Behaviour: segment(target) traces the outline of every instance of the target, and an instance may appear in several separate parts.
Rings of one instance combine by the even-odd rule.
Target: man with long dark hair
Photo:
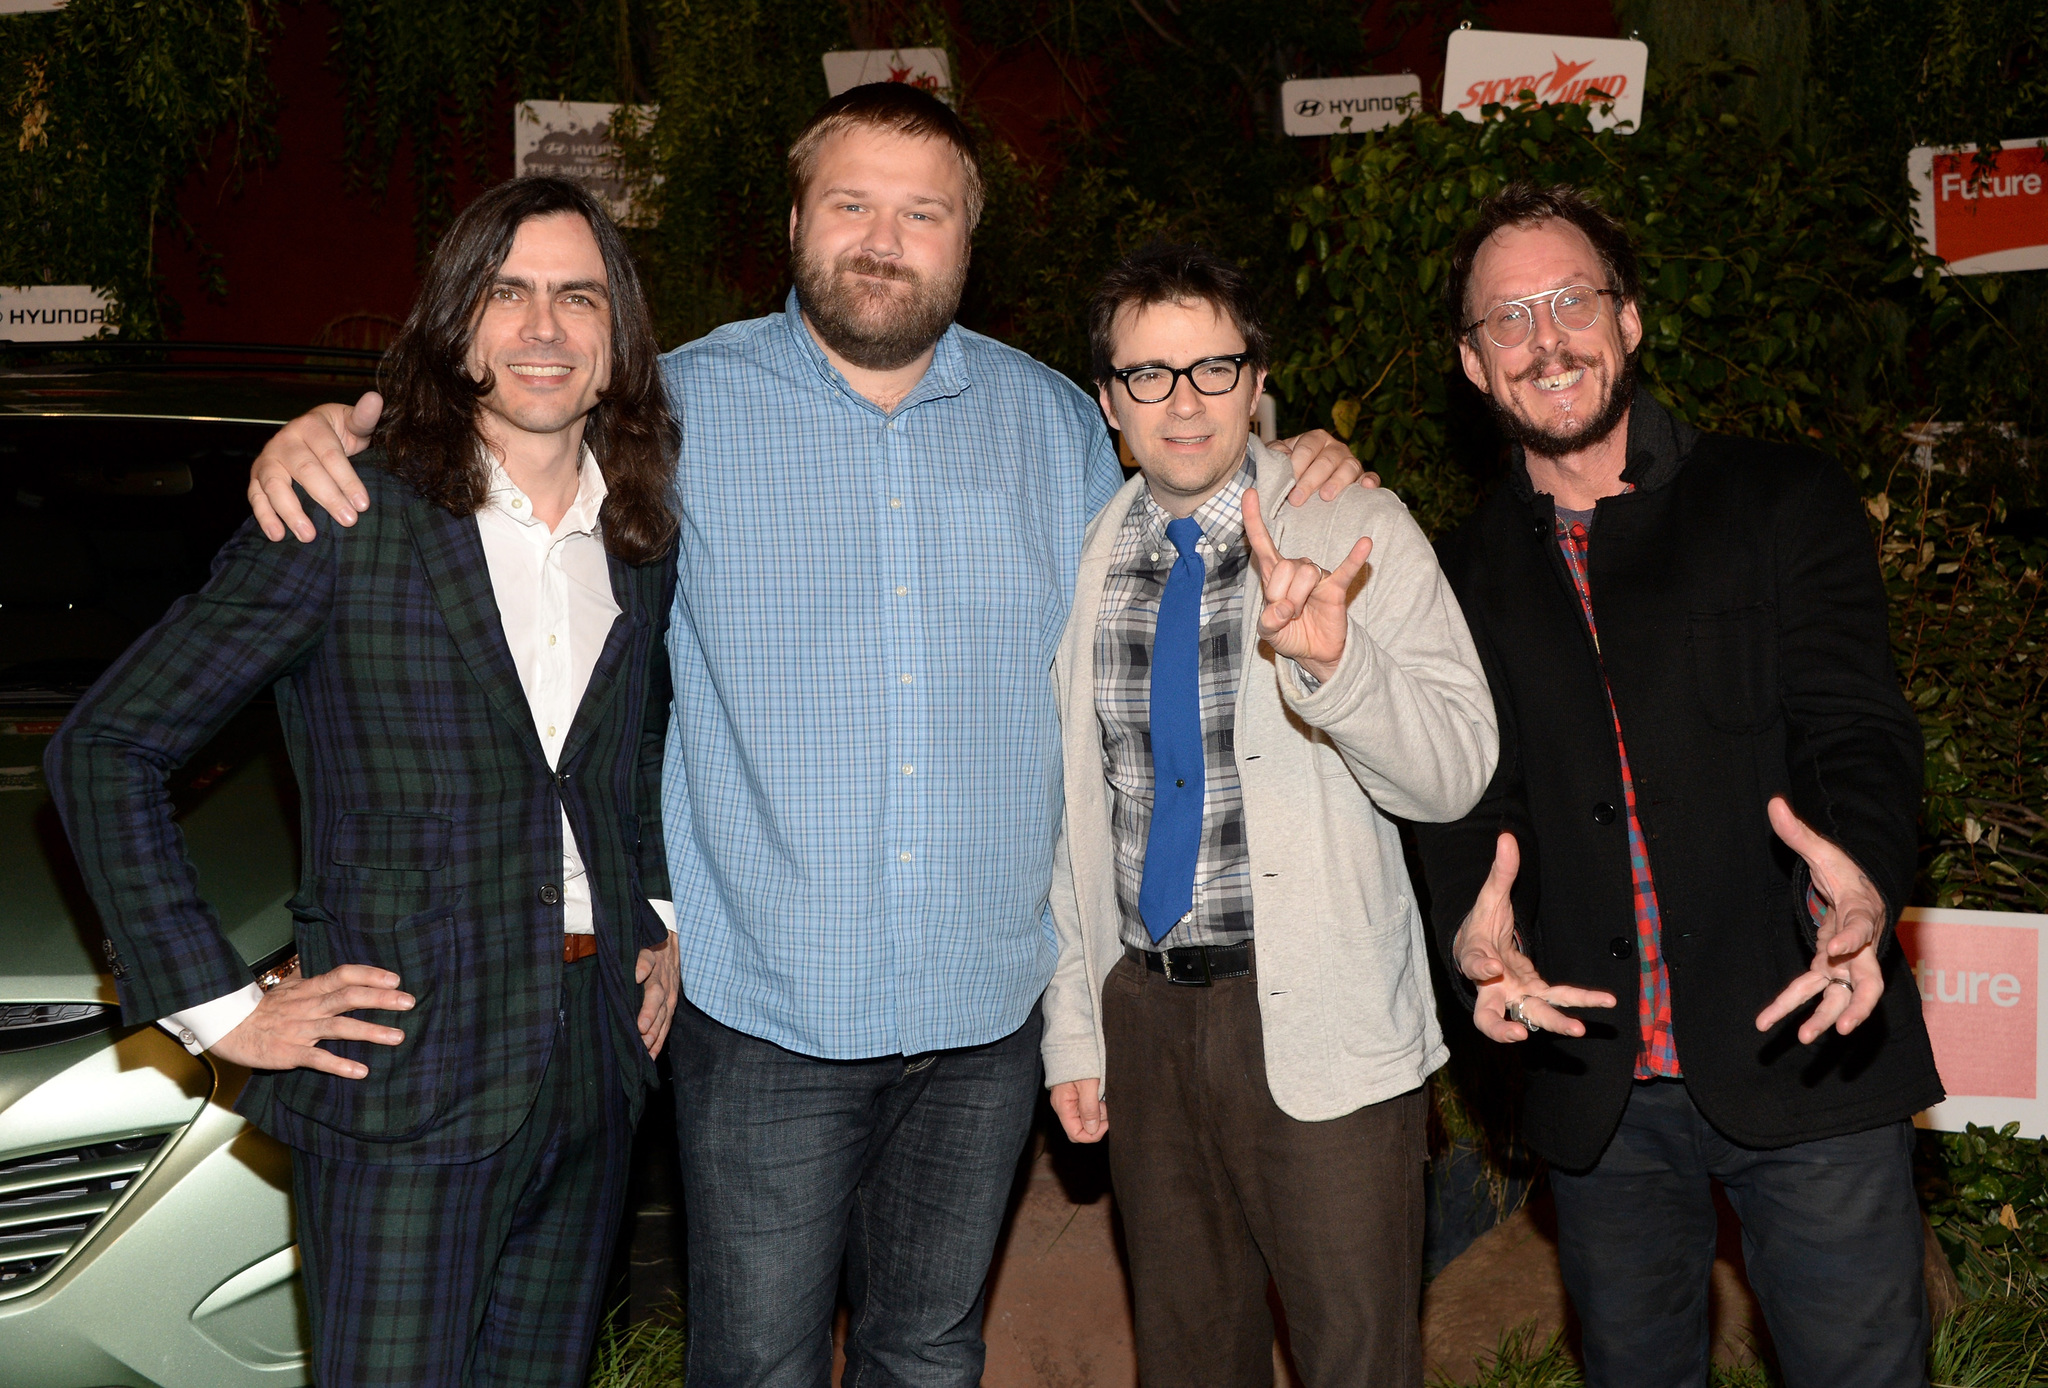
[[[678,972],[657,795],[669,680],[660,653],[674,585],[672,487],[677,436],[658,376],[650,321],[632,262],[604,212],[571,183],[532,177],[495,187],[465,210],[442,240],[388,367],[389,409],[361,477],[376,504],[354,528],[323,525],[307,545],[270,545],[252,521],[224,548],[204,589],[179,603],[88,692],[48,749],[49,781],[117,956],[123,1012],[253,1071],[237,1108],[290,1148],[320,1385],[581,1384],[618,1226],[631,1134],[675,1005]],[[164,778],[248,700],[272,684],[302,795],[303,882],[293,901],[300,972],[263,992],[199,895],[163,791]]]

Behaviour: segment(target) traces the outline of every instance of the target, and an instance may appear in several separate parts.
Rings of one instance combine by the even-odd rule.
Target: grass
[[[608,1320],[597,1346],[588,1388],[677,1388],[683,1381],[687,1337],[679,1305],[671,1314],[649,1318],[622,1329],[619,1315]]]
[[[1932,1388],[2048,1388],[2048,1306],[2022,1297],[1990,1297],[1965,1305],[1937,1327],[1929,1354]],[[1560,1334],[1539,1343],[1536,1325],[1532,1320],[1506,1332],[1475,1378],[1461,1381],[1439,1376],[1432,1388],[1584,1388],[1585,1377]],[[1778,1388],[1778,1380],[1763,1364],[1714,1365],[1710,1373],[1710,1388]]]

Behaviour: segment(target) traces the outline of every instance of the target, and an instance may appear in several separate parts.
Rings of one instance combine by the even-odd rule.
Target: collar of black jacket
[[[1621,479],[1639,491],[1654,491],[1669,483],[1679,474],[1700,436],[1699,431],[1671,414],[1638,381],[1631,403],[1627,426],[1627,462]],[[1533,501],[1536,493],[1528,474],[1524,447],[1518,443],[1512,445],[1510,483],[1523,501]]]

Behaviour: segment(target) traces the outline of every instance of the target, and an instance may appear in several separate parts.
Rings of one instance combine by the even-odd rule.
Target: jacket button
[[[1627,937],[1617,936],[1611,939],[1608,946],[1610,954],[1617,959],[1628,959],[1635,953],[1635,943]]]
[[[549,905],[553,905],[559,903],[560,895],[558,890],[553,884],[541,886],[538,893],[541,903]]]
[[[1615,808],[1610,802],[1600,802],[1593,805],[1592,816],[1596,824],[1605,826],[1613,823],[1616,815]]]
[[[1532,533],[1540,538],[1547,538],[1553,531],[1553,523],[1538,518],[1532,524]]]

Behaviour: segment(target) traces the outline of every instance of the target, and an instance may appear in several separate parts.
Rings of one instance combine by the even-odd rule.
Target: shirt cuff
[[[255,1011],[263,996],[263,988],[252,982],[240,990],[163,1018],[158,1023],[195,1056],[212,1047]]]
[[[672,900],[648,899],[648,904],[670,932],[674,933],[677,929],[675,911]]]

